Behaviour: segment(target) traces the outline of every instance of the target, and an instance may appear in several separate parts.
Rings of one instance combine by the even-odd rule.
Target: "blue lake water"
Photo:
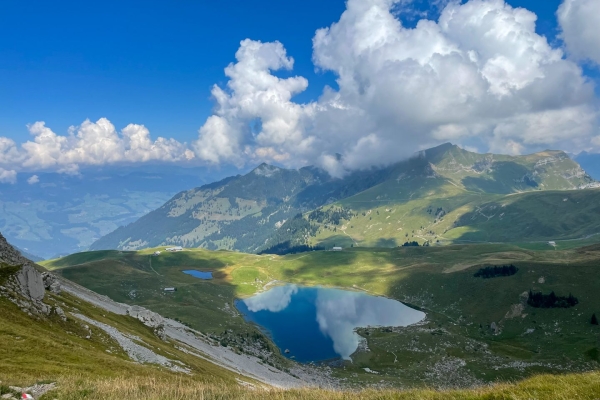
[[[247,299],[235,301],[235,305],[247,320],[258,324],[272,339],[284,355],[286,348],[290,351],[286,356],[301,362],[307,362],[338,358],[349,359],[358,347],[360,336],[354,332],[355,328],[373,326],[407,326],[418,322],[426,318],[424,313],[409,307],[398,301],[382,297],[371,296],[366,293],[316,287],[301,287],[294,285],[276,287]]]
[[[187,274],[200,279],[209,280],[213,278],[212,276],[212,272],[207,272],[195,270],[184,270],[183,273]]]

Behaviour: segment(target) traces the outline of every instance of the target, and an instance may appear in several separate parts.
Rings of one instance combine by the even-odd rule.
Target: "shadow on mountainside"
[[[462,179],[462,183],[468,190],[496,194],[505,194],[512,193],[518,190],[530,190],[539,186],[533,178],[530,170],[524,166],[514,162],[494,162],[490,178],[482,177],[466,177]]]
[[[396,238],[380,238],[375,242],[375,247],[382,248],[394,248],[398,246],[399,246],[398,242]]]
[[[600,233],[600,220],[592,216],[600,215],[600,190],[582,190],[580,191],[556,191],[534,192],[512,195],[498,201],[483,204],[474,210],[459,217],[455,223],[455,227],[468,227],[473,231],[462,234],[456,241],[489,242],[550,241],[558,239],[578,239]]]

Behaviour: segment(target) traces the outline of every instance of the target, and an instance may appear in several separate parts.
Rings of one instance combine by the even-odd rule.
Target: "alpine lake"
[[[206,280],[210,280],[214,277],[212,277],[212,272],[208,272],[196,270],[183,270],[182,272],[185,274],[201,279]]]
[[[306,363],[337,359],[350,360],[350,356],[358,349],[361,339],[355,329],[380,326],[385,327],[403,327],[417,323],[425,319],[425,313],[414,309],[398,301],[383,297],[373,296],[363,292],[319,287],[305,287],[288,284],[281,286],[277,286],[249,298],[236,300],[235,305],[247,321],[257,324],[265,334],[269,336],[285,356],[299,362]]]

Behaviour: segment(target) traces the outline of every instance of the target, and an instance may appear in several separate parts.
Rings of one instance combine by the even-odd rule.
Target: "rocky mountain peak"
[[[251,172],[255,174],[255,175],[267,177],[271,177],[272,176],[278,172],[281,171],[281,168],[271,165],[264,163],[262,163]]]
[[[20,254],[20,252],[10,245],[0,232],[0,262],[12,266],[28,264],[31,264],[31,262]]]

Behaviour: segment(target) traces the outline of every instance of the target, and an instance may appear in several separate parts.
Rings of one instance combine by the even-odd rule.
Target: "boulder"
[[[58,315],[63,321],[66,321],[67,319],[64,311],[59,307],[55,307],[54,309],[54,313]]]
[[[506,314],[504,318],[507,319],[511,319],[515,318],[520,317],[523,315],[523,311],[525,310],[525,306],[523,304],[519,303],[520,304],[513,304],[510,309]]]
[[[520,294],[519,298],[520,302],[523,306],[526,306],[529,298],[529,293],[528,291],[524,291],[524,292]]]
[[[158,327],[164,324],[164,320],[162,316],[149,310],[139,306],[132,306],[127,309],[127,314],[141,321],[145,325],[149,327],[154,328]]]
[[[492,334],[497,335],[500,333],[500,327],[494,322],[493,321],[490,325],[490,329],[492,332]]]
[[[26,264],[21,269],[16,275],[16,279],[19,285],[21,293],[23,296],[35,301],[40,301],[44,299],[45,291],[44,282],[41,273],[36,270],[32,265]]]
[[[43,272],[42,275],[45,289],[55,294],[60,294],[61,292],[61,287],[60,283],[56,277],[52,274],[48,272]]]

